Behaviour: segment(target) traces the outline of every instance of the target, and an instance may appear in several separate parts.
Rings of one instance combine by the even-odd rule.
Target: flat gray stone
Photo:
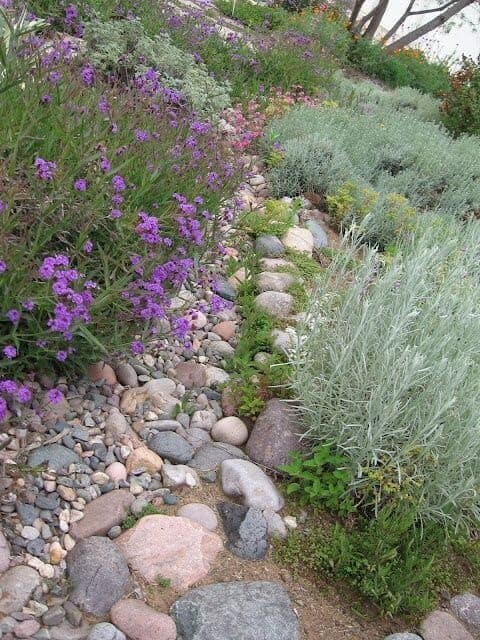
[[[258,276],[257,284],[259,292],[272,291],[285,292],[290,286],[296,282],[296,278],[292,274],[285,272],[269,272],[265,271],[260,273]]]
[[[222,520],[223,527],[228,539],[227,548],[235,555],[243,559],[252,560],[260,560],[265,556],[268,547],[267,540],[267,523],[262,513],[259,509],[247,507],[233,503],[222,502],[217,505],[217,508]]]
[[[122,363],[118,365],[115,371],[117,378],[122,385],[133,387],[138,387],[138,376],[133,366],[128,363]]]
[[[189,462],[194,455],[195,451],[191,444],[182,437],[173,431],[156,432],[147,442],[147,446],[153,451],[161,457],[166,459],[173,463],[184,464]]]
[[[230,459],[222,462],[221,467],[221,476],[222,488],[225,494],[232,497],[242,497],[245,505],[249,507],[254,507],[262,510],[267,509],[271,509],[276,512],[283,508],[284,504],[284,499],[272,481],[263,470],[253,463],[246,460]]]
[[[7,615],[17,611],[21,611],[23,606],[27,603],[32,593],[40,584],[40,576],[33,568],[23,565],[19,565],[7,570],[0,578],[0,614]]]
[[[41,465],[45,465],[49,468],[59,471],[63,468],[67,468],[71,463],[80,463],[81,460],[77,454],[63,445],[55,444],[40,447],[32,451],[28,458],[28,464],[33,467]]]
[[[275,291],[265,291],[256,296],[255,301],[256,306],[276,318],[284,318],[288,317],[292,310],[294,301],[292,295],[283,292]]]
[[[478,633],[480,632],[480,598],[470,593],[466,593],[453,597],[450,601],[450,606],[453,614],[472,631]]]
[[[329,246],[329,242],[328,237],[325,231],[322,227],[317,221],[313,220],[308,220],[305,226],[311,233],[313,237],[314,248],[319,249]]]
[[[67,569],[70,581],[73,589],[70,596],[71,601],[85,612],[100,617],[105,616],[114,604],[124,596],[130,586],[130,575],[126,561],[116,544],[107,538],[94,536],[79,541],[73,549],[67,556]]]
[[[173,604],[170,613],[177,625],[179,640],[300,640],[300,634],[298,622],[287,593],[279,583],[259,581],[257,582],[235,582],[214,584],[192,590]]]
[[[100,623],[93,626],[88,636],[88,640],[126,640],[125,634],[113,625],[109,623]]]
[[[285,249],[282,243],[279,238],[273,235],[262,235],[257,238],[255,244],[255,251],[259,257],[273,258],[277,258],[281,256],[285,253]]]
[[[385,640],[422,640],[422,638],[416,634],[406,632],[404,633],[398,633],[392,634],[386,637]]]
[[[239,458],[246,459],[245,453],[240,449],[232,445],[225,443],[208,443],[198,448],[192,460],[189,462],[189,466],[203,472],[216,470],[224,460]]]

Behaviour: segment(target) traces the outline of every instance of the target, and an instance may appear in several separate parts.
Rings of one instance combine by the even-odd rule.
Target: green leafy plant
[[[461,68],[451,77],[449,89],[443,95],[442,110],[444,123],[449,130],[456,135],[463,134],[480,135],[480,55],[477,61],[464,57]]]
[[[300,504],[321,505],[341,515],[346,515],[353,510],[353,503],[350,497],[350,486],[352,479],[348,460],[345,456],[335,453],[328,445],[317,445],[312,448],[311,457],[305,458],[299,453],[292,454],[290,463],[280,466],[280,470],[284,472],[294,480],[287,485],[287,495],[298,494]]]
[[[157,508],[150,503],[144,506],[142,510],[139,514],[130,513],[124,520],[121,524],[122,529],[126,530],[132,528],[139,520],[145,516],[152,515],[161,515],[162,511]]]
[[[270,199],[265,201],[264,206],[264,211],[260,212],[255,210],[245,212],[239,216],[238,226],[243,230],[255,237],[267,233],[281,236],[293,225],[295,212],[299,207],[298,201],[292,204],[288,204],[279,200],[274,200]]]
[[[171,586],[171,580],[170,578],[166,578],[160,575],[156,577],[156,583],[159,587],[163,588],[167,588]]]
[[[215,4],[219,10],[223,12],[227,16],[235,18],[244,24],[249,27],[262,27],[268,29],[275,29],[281,27],[286,21],[288,17],[288,13],[283,9],[279,7],[273,7],[254,3],[247,0],[216,0]]]

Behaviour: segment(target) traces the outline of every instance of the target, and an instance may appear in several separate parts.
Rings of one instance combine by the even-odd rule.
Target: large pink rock
[[[423,640],[473,640],[473,637],[457,619],[449,613],[441,610],[433,611],[421,624],[420,629]]]
[[[132,528],[115,540],[132,570],[139,572],[148,582],[155,582],[159,577],[168,578],[175,589],[184,590],[208,574],[211,564],[223,547],[222,541],[218,535],[207,530],[201,525],[186,518],[160,515],[145,516]]]
[[[91,536],[103,536],[114,526],[121,524],[128,513],[129,508],[135,497],[126,489],[118,489],[110,492],[95,499],[86,506],[83,519],[74,523],[70,529],[70,533],[77,541]]]
[[[101,380],[105,380],[106,384],[111,385],[117,384],[117,378],[115,373],[112,367],[106,363],[102,361],[96,363],[89,366],[87,370],[87,374],[89,378],[92,382],[96,382]]]
[[[175,640],[177,635],[175,622],[166,614],[158,612],[140,600],[124,599],[115,604],[111,610],[110,615],[113,624],[129,637],[130,640],[151,640],[153,637],[156,640]]]

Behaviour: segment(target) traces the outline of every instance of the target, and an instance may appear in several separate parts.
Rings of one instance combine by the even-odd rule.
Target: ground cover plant
[[[444,93],[442,105],[443,119],[446,126],[455,136],[463,133],[480,135],[480,58],[476,61],[464,57],[461,69],[451,76],[449,89]]]

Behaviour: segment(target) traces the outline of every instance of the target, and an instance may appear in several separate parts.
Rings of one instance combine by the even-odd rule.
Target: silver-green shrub
[[[292,386],[302,408],[307,438],[334,446],[350,458],[358,500],[379,506],[397,500],[408,501],[421,520],[433,520],[456,526],[478,525],[480,509],[480,227],[477,223],[464,226],[437,216],[412,245],[404,245],[395,257],[386,259],[370,248],[359,262],[356,252],[339,253],[319,281],[311,298],[305,321],[298,329],[299,345],[292,354],[293,371]]]
[[[179,91],[196,112],[201,115],[214,115],[219,113],[230,104],[228,84],[217,82],[209,73],[205,65],[196,62],[192,55],[177,48],[171,41],[169,34],[163,33],[151,37],[146,34],[140,21],[136,19],[104,22],[95,19],[86,25],[84,37],[88,47],[89,59],[95,67],[101,69],[104,73],[117,75],[124,79],[134,77],[149,68],[156,69],[166,87]]]
[[[373,189],[384,194],[396,192],[404,196],[421,212],[434,212],[463,217],[480,212],[480,146],[475,136],[453,140],[441,126],[430,122],[424,122],[391,108],[383,108],[367,114],[345,107],[324,106],[319,108],[294,108],[283,117],[272,122],[267,133],[268,139],[280,143],[285,151],[283,161],[269,173],[275,197],[312,191],[322,194],[336,190],[344,180],[345,172],[350,171],[347,179],[366,183]]]

